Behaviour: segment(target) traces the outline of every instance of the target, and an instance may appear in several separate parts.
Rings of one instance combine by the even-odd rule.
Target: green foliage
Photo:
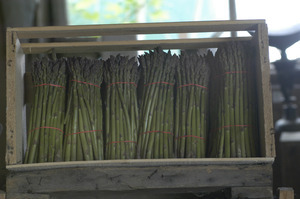
[[[69,21],[70,25],[89,24],[94,24],[99,23],[100,18],[100,14],[97,8],[99,7],[99,0],[69,0],[67,1],[68,13]]]
[[[80,24],[110,23],[133,23],[138,22],[138,16],[141,11],[146,13],[142,13],[146,16],[147,21],[159,21],[168,19],[168,13],[163,8],[163,4],[165,0],[68,0],[68,10],[69,20],[71,25]]]
[[[112,21],[112,23],[116,22],[119,23],[123,22],[128,23],[133,23],[138,21],[137,19],[139,10],[143,7],[142,1],[138,0],[126,0],[124,1],[120,0],[120,1],[113,3],[108,3],[106,7],[106,10],[109,12],[103,17],[109,21]]]

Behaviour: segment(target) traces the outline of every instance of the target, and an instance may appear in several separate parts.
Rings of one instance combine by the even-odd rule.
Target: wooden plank
[[[127,41],[120,41],[86,42],[66,42],[44,43],[22,43],[22,48],[25,54],[53,53],[52,52],[53,49],[57,53],[68,53],[89,52],[112,51],[128,51],[147,50],[151,50],[160,45],[164,49],[195,49],[202,48],[217,47],[225,43],[233,40],[232,38],[210,38],[208,39],[187,39],[165,40],[149,40]],[[252,37],[244,37],[240,38],[235,38],[234,40],[242,41],[250,41]]]
[[[293,188],[287,187],[280,187],[279,189],[278,187],[279,193],[279,199],[294,199],[294,192]]]
[[[255,44],[257,47],[257,68],[256,75],[257,85],[257,89],[259,108],[259,114],[258,114],[260,129],[259,127],[260,137],[260,143],[261,155],[265,157],[275,157],[275,144],[273,122],[272,101],[270,81],[270,67],[268,50],[269,46],[268,40],[267,27],[265,24],[259,24],[258,29],[256,35],[257,43]]]
[[[48,193],[64,191],[118,191],[148,189],[160,189],[173,188],[180,189],[208,187],[230,187],[239,186],[262,187],[267,187],[272,186],[272,164],[268,163],[244,164],[238,165],[226,162],[219,162],[216,164],[209,162],[199,164],[181,165],[182,162],[170,161],[170,165],[162,165],[159,160],[151,166],[146,166],[150,161],[141,160],[137,161],[131,160],[129,164],[126,165],[125,161],[117,163],[115,167],[112,166],[112,161],[108,161],[107,165],[102,161],[97,161],[98,165],[88,166],[82,166],[78,165],[73,167],[61,168],[57,167],[55,168],[47,167],[43,169],[31,170],[25,167],[24,171],[20,170],[13,170],[9,169],[6,186],[11,192],[24,193],[30,192],[33,193]]]
[[[27,194],[13,193],[9,193],[8,192],[7,197],[6,199],[50,199],[50,196],[45,194]]]
[[[52,38],[69,37],[90,36],[113,35],[122,35],[145,34],[175,33],[207,32],[230,31],[242,31],[255,30],[258,23],[259,24],[264,24],[266,20],[239,20],[231,21],[226,20],[222,21],[209,21],[187,22],[180,22],[158,23],[140,23],[120,24],[98,25],[70,26],[59,26],[37,27],[31,27],[15,28],[12,30],[17,32],[20,39],[27,38]]]
[[[8,30],[7,33],[7,50],[6,69],[7,85],[6,92],[7,102],[7,106],[6,119],[7,117],[6,126],[6,136],[7,140],[6,155],[6,164],[9,165],[13,164],[22,163],[22,150],[23,142],[22,144],[23,135],[22,137],[23,128],[26,123],[24,111],[24,91],[23,78],[25,70],[25,56],[21,48],[19,40],[18,40],[15,32]]]
[[[128,167],[146,167],[169,166],[194,166],[205,165],[203,166],[212,165],[242,165],[246,166],[253,165],[272,165],[274,161],[274,158],[202,158],[204,159],[196,158],[174,158],[172,159],[139,159],[117,160],[111,160],[89,161],[79,161],[61,162],[25,164],[17,165],[9,165],[5,168],[11,172],[37,171],[42,170],[52,169],[75,168],[79,167],[83,168],[96,167],[112,167],[116,168],[121,167],[127,168]]]
[[[232,187],[231,190],[231,198],[234,199],[239,199],[243,198],[252,199],[273,199],[273,193],[272,186],[268,186],[270,187]]]

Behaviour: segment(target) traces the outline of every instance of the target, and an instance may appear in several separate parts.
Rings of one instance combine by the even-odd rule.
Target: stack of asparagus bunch
[[[68,94],[67,110],[65,119],[66,129],[66,133],[64,143],[64,161],[87,160],[99,160],[104,159],[103,148],[103,121],[102,100],[100,90],[100,86],[102,82],[103,68],[103,62],[99,60],[92,60],[85,58],[76,57],[68,59],[68,66],[70,73],[70,84]]]
[[[140,64],[143,70],[144,90],[142,98],[141,115],[138,144],[138,158],[170,158],[174,157],[174,151],[173,147],[174,137],[173,127],[174,123],[174,85],[175,81],[174,77],[175,73],[175,69],[178,63],[178,57],[174,55],[171,55],[170,50],[167,54],[161,48],[156,48],[156,49],[139,57]]]
[[[132,159],[136,157],[136,149],[138,125],[138,121],[137,88],[137,82],[139,77],[138,66],[134,57],[130,59],[126,57],[118,55],[116,56],[111,56],[105,63],[105,70],[104,77],[107,84],[106,99],[106,117],[105,121],[106,129],[106,159]]]
[[[177,83],[176,104],[175,110],[176,114],[175,131],[176,136],[175,145],[175,149],[177,153],[177,157],[184,158],[203,158],[206,154],[206,137],[208,114],[207,115],[208,83],[210,71],[207,63],[205,57],[200,56],[195,52],[191,53],[181,52],[180,61],[176,74]]]
[[[35,95],[30,117],[27,139],[27,148],[25,158],[25,163],[47,162],[60,161],[62,160],[63,132],[63,121],[65,110],[65,99],[66,77],[65,73],[66,67],[66,61],[63,59],[55,60],[50,60],[44,57],[42,60],[38,60],[33,63],[32,74],[35,87]]]
[[[236,42],[232,42],[223,47],[219,48],[216,53],[214,62],[212,65],[213,75],[211,81],[211,99],[210,103],[211,117],[210,119],[211,123],[210,134],[211,146],[210,150],[213,157],[249,157],[256,156],[256,144],[255,140],[257,131],[256,127],[257,125],[257,112],[256,99],[255,95],[253,74],[254,74],[253,60],[248,59],[253,51],[248,44],[246,47],[244,44]]]

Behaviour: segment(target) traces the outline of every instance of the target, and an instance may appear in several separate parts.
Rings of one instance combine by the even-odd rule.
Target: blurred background
[[[269,50],[270,56],[271,79],[273,99],[274,124],[276,128],[277,142],[280,143],[281,134],[285,132],[282,147],[276,150],[279,156],[279,152],[290,159],[278,160],[279,161],[292,161],[292,165],[284,165],[282,169],[278,167],[274,179],[276,186],[292,186],[299,192],[299,182],[292,180],[300,177],[297,171],[300,153],[300,139],[297,133],[300,129],[297,106],[300,102],[300,80],[299,76],[300,46],[300,14],[299,10],[300,4],[299,0],[210,0],[115,0],[0,0],[0,122],[3,126],[3,132],[5,132],[6,89],[5,66],[5,32],[7,27],[46,26],[69,25],[104,24],[125,23],[166,22],[189,21],[225,20],[248,19],[265,19],[269,29],[270,46]],[[0,134],[0,189],[5,190],[5,133]],[[155,39],[186,38],[196,36],[193,34],[172,34],[168,35],[155,35]],[[216,37],[229,36],[225,34],[205,33],[200,37]],[[292,171],[281,176],[282,170]],[[143,35],[139,35],[136,39],[145,39]],[[293,132],[292,136],[287,132]]]

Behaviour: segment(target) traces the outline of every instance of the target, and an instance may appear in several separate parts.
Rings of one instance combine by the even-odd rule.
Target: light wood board
[[[205,161],[188,159],[183,163],[185,160],[178,161],[177,159],[167,160],[138,160],[116,161],[91,161],[85,164],[76,164],[76,162],[64,164],[57,164],[57,166],[51,167],[51,163],[31,165],[13,166],[8,167],[9,173],[7,177],[7,191],[18,193],[47,193],[71,191],[119,191],[149,189],[157,189],[176,188],[176,189],[220,187],[237,187],[241,186],[252,187],[272,187],[272,159],[266,159],[262,158],[247,161],[243,161],[235,159],[214,160],[210,159]]]

